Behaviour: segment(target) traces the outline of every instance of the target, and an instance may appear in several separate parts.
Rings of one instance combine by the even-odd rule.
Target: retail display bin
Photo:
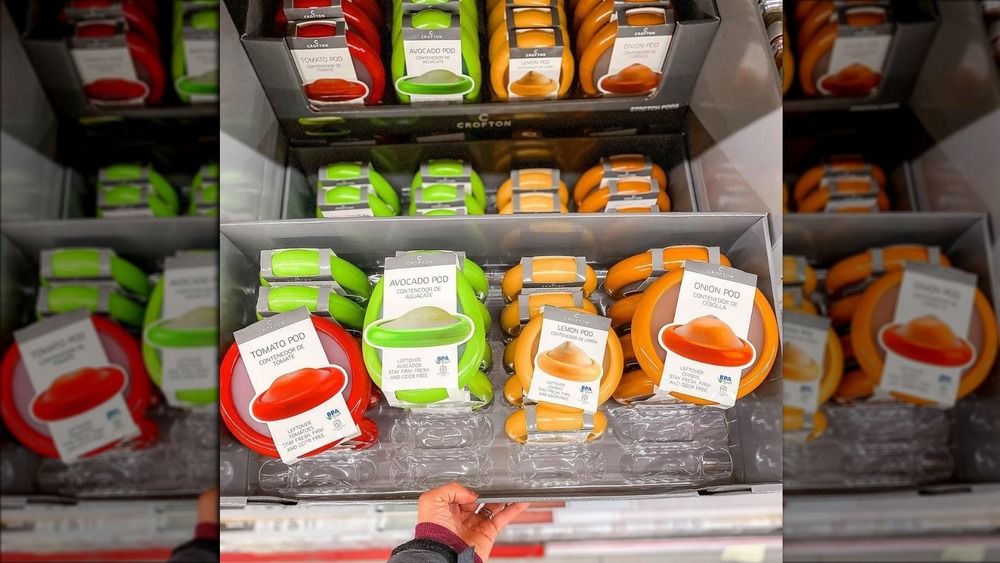
[[[689,429],[666,441],[677,450],[647,455],[628,438],[629,417],[641,411],[608,403],[601,409],[608,414],[610,433],[593,443],[558,446],[512,444],[503,433],[504,420],[512,411],[498,393],[492,405],[459,418],[461,424],[483,430],[456,438],[458,446],[438,449],[410,440],[407,428],[419,415],[382,405],[368,414],[379,424],[379,444],[368,450],[327,453],[289,466],[225,441],[222,450],[223,475],[222,496],[257,501],[288,499],[375,501],[412,500],[426,487],[456,479],[476,487],[482,496],[507,499],[532,499],[660,495],[694,491],[757,491],[776,486],[780,470],[779,432],[780,368],[774,367],[764,385],[726,411],[708,407],[679,406],[668,415]],[[675,213],[624,218],[606,215],[525,217],[407,218],[389,222],[380,219],[294,220],[223,224],[221,331],[223,348],[231,344],[233,331],[253,323],[261,249],[308,247],[330,248],[371,275],[379,273],[384,258],[398,251],[428,248],[460,250],[485,268],[492,285],[487,305],[495,320],[504,304],[498,286],[503,273],[526,255],[583,255],[602,275],[614,262],[652,247],[679,244],[718,245],[736,267],[757,275],[757,284],[773,305],[773,267],[765,217],[758,215]],[[506,376],[498,363],[503,351],[502,335],[496,326],[488,337],[496,360],[489,374],[494,389],[501,389]],[[600,293],[595,300],[605,306],[608,298]],[[643,463],[651,464],[647,473],[637,468]]]
[[[796,68],[795,83],[784,99],[785,111],[806,113],[818,111],[839,110],[864,111],[887,109],[901,106],[909,100],[940,23],[940,18],[936,2],[932,0],[893,0],[891,4],[892,17],[895,21],[892,38],[881,73],[882,79],[876,94],[870,97],[806,97],[798,84],[800,69]],[[794,48],[797,29],[786,2],[788,32],[785,37],[785,48],[794,53],[796,65],[802,55]]]
[[[678,23],[671,42],[659,88],[651,96],[506,102],[490,102],[457,104],[405,105],[391,102],[378,106],[343,106],[329,112],[317,112],[309,108],[296,70],[283,37],[270,37],[278,2],[229,2],[230,12],[240,15],[237,26],[250,59],[277,117],[290,138],[341,140],[381,138],[407,138],[451,133],[498,137],[510,136],[511,131],[526,130],[544,131],[546,135],[569,135],[649,126],[654,123],[675,131],[679,128],[707,53],[719,27],[719,13],[715,0],[694,0],[675,3]],[[483,87],[482,99],[489,100],[488,88]],[[381,57],[388,70],[388,54]],[[484,75],[490,66],[483,62]]]

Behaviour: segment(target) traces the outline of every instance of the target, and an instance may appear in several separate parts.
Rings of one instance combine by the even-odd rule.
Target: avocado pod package
[[[173,52],[171,61],[174,86],[179,98],[186,103],[217,103],[219,98],[219,27],[220,17],[218,0],[175,0],[174,5]]]

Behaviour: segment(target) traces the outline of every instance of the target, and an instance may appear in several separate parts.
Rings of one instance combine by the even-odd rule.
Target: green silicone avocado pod
[[[465,92],[463,97],[467,101],[478,101],[481,88],[482,74],[479,53],[478,30],[470,30],[468,26],[462,25],[460,35],[462,64],[462,72],[472,83],[470,89],[463,79],[444,69],[432,70],[433,75],[411,76],[407,73],[404,45],[401,32],[393,42],[391,65],[393,85],[405,81],[409,82],[411,86],[403,86],[402,90],[407,90],[414,94],[419,93],[411,88],[415,84],[419,90],[421,83],[425,88],[434,81],[432,77],[448,77],[444,86],[452,88],[456,93]],[[437,10],[426,10],[419,13],[424,16],[416,21],[424,24],[436,30],[446,17],[450,22],[451,15]],[[401,103],[410,103],[410,95],[396,87],[396,93]]]
[[[285,249],[273,253],[271,257],[271,269],[274,276],[285,278],[308,278],[318,276],[320,272],[319,257],[319,249]],[[363,271],[341,258],[331,255],[329,264],[332,275],[339,285],[348,293],[348,297],[360,302],[366,302],[372,294],[372,286],[370,281]],[[261,278],[261,284],[266,286],[270,283]],[[302,282],[304,286],[308,282]]]
[[[472,334],[465,343],[459,346],[460,358],[458,368],[459,373],[458,385],[463,388],[471,383],[474,374],[480,373],[479,368],[485,355],[486,341],[481,315],[472,312],[467,318],[472,322],[473,328]],[[367,336],[368,327],[381,320],[383,300],[384,277],[374,288],[365,317],[366,337],[362,339],[362,349],[366,366],[372,379],[377,385],[381,385],[382,366],[381,361],[381,351],[369,344]],[[480,304],[472,288],[463,276],[456,276],[456,283],[459,312],[465,317],[467,311],[481,311]],[[443,388],[399,391],[395,395],[402,400],[413,403],[431,403],[439,401],[448,394]]]
[[[338,205],[355,204],[360,202],[363,189],[368,189],[358,186],[343,185],[330,188],[324,192],[324,203],[328,205]],[[375,217],[387,217],[396,215],[395,209],[391,207],[376,194],[370,193],[367,200],[369,208]],[[316,214],[318,218],[324,218],[321,208],[317,207]]]
[[[470,379],[468,385],[469,391],[475,404],[473,411],[488,405],[492,401],[494,394],[492,383],[486,374],[478,370]],[[395,393],[398,400],[415,404],[429,404],[443,401],[449,398],[447,391],[441,387],[432,389],[414,390],[400,390]]]
[[[462,344],[470,338],[474,331],[472,319],[465,315],[452,315],[441,309],[434,307],[422,307],[410,311],[396,319],[381,319],[368,325],[365,334],[365,341],[376,348],[416,348]]]
[[[194,177],[192,181],[190,195],[190,202],[188,212],[189,215],[199,215],[198,201],[205,203],[216,203],[215,208],[207,210],[201,210],[203,214],[216,217],[219,213],[218,205],[219,201],[219,179],[220,169],[218,163],[211,163],[199,170]],[[212,177],[216,178],[216,182],[206,183],[202,175],[203,171]]]
[[[367,170],[367,179],[371,184],[379,198],[391,209],[393,215],[398,215],[401,209],[399,195],[383,176],[373,169],[369,163]],[[321,187],[324,180],[348,180],[360,178],[363,164],[359,162],[338,162],[320,168],[318,182]]]
[[[312,313],[316,312],[320,295],[320,288],[312,286],[277,286],[260,289],[266,292],[267,311],[275,314],[291,311],[305,306]],[[363,328],[365,311],[358,303],[330,290],[326,306],[331,317],[339,324],[347,329],[360,332]],[[259,310],[257,316],[258,320],[263,318]]]
[[[45,299],[45,305],[49,313],[55,314],[73,311],[82,307],[93,313],[98,311],[102,290],[99,286],[73,285],[58,285],[47,287],[40,297]],[[107,312],[110,317],[121,324],[133,327],[142,327],[145,307],[122,295],[114,290],[107,293]]]
[[[459,0],[459,7],[460,27],[464,35],[476,38],[475,45],[467,45],[471,48],[475,48],[477,57],[479,53],[478,31],[479,27],[477,8],[475,0]],[[426,16],[416,18],[413,22],[414,27],[420,29],[445,29],[450,27],[450,13],[437,9],[430,8],[416,13],[433,12]],[[392,40],[394,46],[402,41],[402,29],[403,15],[402,4],[401,0],[395,0],[393,9]],[[431,7],[446,3],[449,0],[420,0],[405,3]],[[467,46],[463,38],[463,49]]]
[[[184,3],[176,0],[174,6],[173,46],[171,65],[172,74],[177,95],[185,103],[191,103],[191,95],[204,95],[219,96],[219,72],[218,68],[193,76],[189,76],[184,46],[183,22],[184,16]],[[202,0],[196,3],[202,5],[202,9],[191,14],[189,20],[192,27],[199,30],[212,30],[218,32],[220,25],[219,2],[210,0]]]
[[[180,200],[173,186],[160,174],[150,167],[132,163],[114,165],[101,169],[105,179],[114,181],[111,188],[103,193],[107,201],[112,204],[130,204],[140,202],[143,189],[139,183],[145,173],[146,179],[153,190],[148,203],[153,216],[160,217],[176,216],[180,210]],[[97,188],[103,190],[107,187],[99,179]],[[98,216],[104,215],[98,209]],[[136,184],[126,183],[134,180]]]
[[[67,248],[52,251],[48,267],[54,280],[93,279],[102,277],[101,265],[101,249],[93,248]],[[149,297],[151,290],[151,285],[146,275],[138,268],[129,262],[117,256],[112,256],[110,260],[110,276],[120,287],[144,300]],[[42,276],[41,281],[42,285],[49,285],[49,280]]]
[[[175,318],[161,318],[163,303],[163,276],[154,288],[147,307],[143,325],[142,351],[143,359],[151,380],[159,387],[163,387],[162,363],[160,351],[165,348],[214,348],[218,346],[218,309],[214,307],[201,307]],[[195,406],[207,405],[218,401],[218,388],[206,389],[178,389],[175,396],[181,401]]]
[[[461,176],[465,171],[465,162],[455,159],[438,159],[428,161],[428,171],[430,175],[437,177],[443,177],[448,178]],[[485,191],[485,187],[478,173],[470,167],[470,181],[473,196],[482,207],[486,207],[487,200]],[[419,169],[411,182],[411,190],[416,190],[422,185],[423,181],[422,173]]]
[[[463,189],[453,185],[441,184],[435,184],[419,189],[424,203],[443,203],[460,202],[464,204],[468,215],[483,215],[485,211],[482,205],[477,201],[473,195],[466,193]],[[444,209],[427,211],[423,215],[455,215],[454,210]],[[416,199],[412,197],[409,208],[409,215],[417,215]]]

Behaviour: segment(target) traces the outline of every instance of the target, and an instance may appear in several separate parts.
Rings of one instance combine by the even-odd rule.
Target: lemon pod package
[[[797,410],[803,414],[806,427],[810,426],[820,406],[830,399],[839,385],[843,370],[843,355],[837,335],[831,330],[829,318],[786,310],[783,317],[783,402],[785,409]]]
[[[220,23],[219,4],[218,0],[204,0],[188,1],[174,0],[174,13],[173,49],[171,66],[174,86],[178,96],[184,103],[216,103],[219,98],[219,27]]]
[[[260,277],[261,285],[268,286],[291,285],[306,285],[331,288],[336,292],[360,303],[366,302],[372,293],[372,285],[365,273],[354,265],[339,257],[330,249],[304,248],[262,250],[260,256]]]
[[[575,67],[572,51],[565,42],[566,34],[557,29],[543,29],[537,28],[519,29],[509,28],[507,32],[507,38],[491,61],[490,76],[494,96],[499,100],[510,100],[527,99],[531,100],[563,98],[567,95],[575,75]]]
[[[660,388],[664,388],[662,376],[685,369],[693,371],[703,386],[702,390],[688,389],[689,385],[675,379],[675,389],[666,392],[676,398],[698,404],[731,406],[738,399],[751,392],[764,381],[778,355],[778,326],[773,310],[761,291],[756,288],[756,276],[726,266],[687,261],[684,267],[661,277],[645,291],[633,318],[631,334],[636,355],[643,372]],[[688,282],[681,290],[686,277]]]
[[[471,400],[465,390],[477,376],[485,354],[486,343],[480,302],[457,266],[454,255],[446,253],[419,253],[386,258],[385,274],[376,286],[367,309],[362,344],[366,366],[374,382],[382,389],[391,405],[409,407],[445,401],[473,406],[483,401],[481,395]]]
[[[592,267],[586,263],[586,258],[578,256],[536,256],[522,258],[520,263],[506,272],[501,283],[501,287],[504,298],[508,303],[517,300],[522,291],[529,293],[552,291],[561,292],[575,288],[581,288],[584,297],[589,297],[597,287],[597,277]]]
[[[354,337],[332,322],[309,314],[305,309],[297,309],[259,322],[235,333],[236,340],[223,359],[220,372],[220,408],[223,420],[238,440],[260,454],[281,459],[289,464],[332,448],[357,449],[374,445],[378,436],[378,428],[363,415],[370,401],[370,381],[366,373],[360,349]],[[296,439],[295,428],[312,428],[307,439]]]
[[[218,361],[218,255],[214,252],[180,254],[166,259],[164,273],[154,288],[147,307],[143,324],[142,354],[150,378],[163,392],[169,404],[176,407],[188,408],[212,405],[218,400],[218,385],[215,368]]]
[[[903,269],[888,273],[866,289],[855,311],[851,325],[851,342],[857,360],[867,377],[881,389],[902,400],[922,404],[934,404],[946,407],[972,392],[987,378],[997,357],[998,339],[998,324],[988,300],[976,286],[976,275],[959,270],[929,263],[911,262]]]
[[[161,175],[150,167],[136,164],[118,164],[100,169],[98,174],[97,189],[97,217],[169,217],[176,216],[180,210],[180,200],[173,186]]]
[[[158,430],[143,418],[150,401],[151,391],[138,346],[134,338],[113,321],[91,316],[83,310],[48,318],[14,333],[16,343],[7,350],[2,363],[2,414],[5,425],[20,442],[37,453],[70,462],[122,445],[128,440],[154,442]],[[70,351],[57,343],[64,338],[72,338],[75,345]],[[59,362],[53,362],[53,353],[59,353]]]

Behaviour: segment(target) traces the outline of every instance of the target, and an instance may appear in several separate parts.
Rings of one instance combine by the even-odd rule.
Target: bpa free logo
[[[729,376],[724,374],[720,374],[719,377],[718,382],[722,384],[732,384],[732,378]]]
[[[334,418],[339,416],[340,414],[340,410],[335,408],[336,409],[331,410],[326,413],[326,417],[328,420],[332,420]]]

